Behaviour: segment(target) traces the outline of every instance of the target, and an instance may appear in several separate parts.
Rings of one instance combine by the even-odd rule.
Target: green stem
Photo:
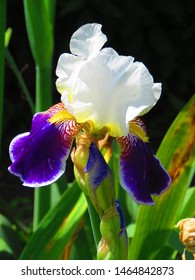
[[[43,69],[39,67],[36,67],[36,112],[39,112],[47,109],[51,106],[52,102],[52,94],[51,87],[52,89],[51,80],[52,82],[51,73],[51,67],[46,69]],[[34,209],[33,226],[33,230],[35,231],[36,230],[39,223],[51,207],[51,188],[47,186],[48,187],[36,188],[35,187],[34,196]]]
[[[38,225],[42,219],[48,211],[49,208],[50,210],[50,196],[51,190],[49,186],[45,187],[39,188],[35,188],[34,193],[34,205],[33,222],[33,231],[35,231],[37,229]]]
[[[53,37],[54,27],[55,8],[56,0],[46,0],[40,1],[24,0],[24,10],[26,25],[30,46],[35,63],[36,67],[36,112],[47,110],[52,104],[52,64],[54,44],[54,35]],[[38,224],[51,207],[51,194],[52,190],[48,187],[35,189],[34,216],[34,230],[36,230]]]
[[[88,206],[88,210],[91,224],[93,234],[96,247],[97,248],[101,238],[100,228],[99,227],[100,223],[100,219],[98,214],[94,208],[89,197],[86,196]]]
[[[36,66],[36,112],[41,112],[39,111],[47,110],[52,104],[52,70],[50,65],[48,68],[42,68],[38,66]]]
[[[1,0],[0,3],[0,21],[1,19],[0,28],[0,150],[1,152],[2,138],[2,134],[3,128],[2,130],[3,122],[3,109],[4,83],[4,67],[5,49],[4,43],[5,39],[5,33],[6,15],[6,0]]]

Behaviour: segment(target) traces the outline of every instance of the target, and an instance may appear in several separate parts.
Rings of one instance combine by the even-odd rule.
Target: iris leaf
[[[8,47],[11,37],[12,33],[12,28],[7,28],[6,32],[5,33],[5,43],[4,41],[5,47]]]
[[[4,215],[0,214],[0,259],[17,259],[22,249],[22,245],[20,241],[18,236],[17,231],[12,228],[12,224]]]
[[[194,145],[195,133],[195,94],[178,115],[165,136],[161,144],[157,153],[157,157],[161,160],[161,162],[172,178],[172,183],[169,189],[165,193],[158,197],[154,197],[155,206],[140,206],[138,212],[136,223],[136,231],[129,248],[129,259],[153,259],[157,258],[159,259],[164,258],[159,253],[167,243],[171,233],[174,229],[174,225],[178,222],[177,218],[183,203],[186,193],[186,192],[190,185],[195,171],[195,149]]]
[[[50,5],[46,3],[54,0],[42,1],[38,1],[24,0],[24,8],[26,24],[27,31],[30,45],[31,49],[35,62],[38,67],[44,68],[48,68],[51,64],[51,58],[53,54],[53,16],[55,9],[55,5]]]
[[[73,240],[71,248],[70,255],[69,259],[74,260],[89,260],[96,259],[97,251],[96,253],[96,248],[93,235],[91,224],[89,218],[89,214],[87,211],[84,216],[84,219],[82,219],[82,227],[80,231],[79,232],[79,238]]]
[[[1,150],[2,137],[3,129],[3,110],[4,92],[4,69],[5,51],[5,46],[4,48],[5,42],[5,38],[4,33],[5,35],[6,17],[6,2],[7,1],[4,0],[0,1],[0,17],[1,21],[0,28],[0,152]],[[1,151],[0,153],[1,155]]]
[[[68,245],[78,228],[79,223],[81,218],[87,209],[87,205],[84,196],[81,192],[76,183],[72,183],[74,184],[66,190],[61,197],[57,204],[48,212],[40,223],[36,231],[32,235],[19,258],[22,259],[59,259],[64,257],[63,255],[67,245]]]
[[[178,220],[180,220],[186,218],[190,218],[195,216],[195,208],[194,204],[195,198],[195,187],[191,187],[191,188],[187,190],[183,205],[182,206],[181,211],[179,213]]]
[[[35,62],[36,70],[36,98],[35,111],[40,112],[45,110],[49,108],[52,104],[52,66],[54,43],[54,26],[55,6],[56,2],[55,0],[39,1],[24,0],[24,9],[25,19],[28,37],[31,50]],[[56,186],[52,186],[52,188],[47,188],[35,189],[34,210],[33,227],[35,231],[39,223],[45,215],[52,207],[51,200],[52,202],[53,191]]]

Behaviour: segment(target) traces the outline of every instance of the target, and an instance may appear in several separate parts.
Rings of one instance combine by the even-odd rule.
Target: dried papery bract
[[[195,218],[188,218],[181,220],[177,223],[177,228],[178,226],[180,231],[179,234],[179,238],[182,243],[185,247],[182,257],[183,260],[185,260],[185,251],[191,252],[193,255],[195,261]]]

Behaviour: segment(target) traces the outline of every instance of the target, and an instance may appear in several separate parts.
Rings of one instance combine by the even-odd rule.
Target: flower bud
[[[102,216],[109,209],[115,204],[115,189],[112,175],[110,170],[104,158],[95,143],[91,143],[89,150],[89,156],[88,161],[84,170],[85,172],[85,180],[88,187],[89,195],[91,200],[93,204],[100,216]]]
[[[179,233],[179,238],[181,242],[182,242],[185,247],[185,248],[187,251],[192,253],[195,254],[195,218],[187,218],[178,222],[177,227],[179,227],[180,232]]]
[[[120,219],[119,214],[115,206],[113,206],[105,212],[101,219],[100,228],[100,230],[102,237],[98,245],[97,254],[98,261],[99,260],[109,260],[120,259],[119,254],[120,256],[120,250],[119,243],[118,234],[120,231]]]
[[[102,236],[102,238],[99,243],[98,247],[97,258],[100,260],[106,260],[127,259],[128,249],[128,239],[124,221],[122,210],[120,207],[118,200],[115,202],[115,206],[113,206],[105,212],[101,219],[100,229]]]

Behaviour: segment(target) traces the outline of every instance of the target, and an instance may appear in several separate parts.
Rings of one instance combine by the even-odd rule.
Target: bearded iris
[[[120,157],[119,178],[121,186],[139,203],[148,204],[154,204],[151,195],[159,195],[165,191],[170,183],[170,178],[158,160],[150,151],[145,126],[139,117],[149,111],[156,103],[160,97],[161,91],[161,83],[155,83],[147,68],[141,62],[134,62],[134,58],[130,56],[121,56],[111,48],[102,48],[107,40],[106,36],[102,33],[100,24],[86,24],[78,29],[73,35],[70,41],[70,48],[71,54],[65,53],[60,56],[57,66],[56,73],[58,77],[56,84],[57,88],[61,95],[61,103],[55,105],[46,111],[35,114],[30,132],[21,134],[15,137],[10,144],[10,156],[12,163],[8,171],[21,178],[24,186],[39,187],[53,183],[65,172],[66,162],[72,148],[72,143],[76,138],[76,146],[73,153],[85,145],[86,157],[85,165],[82,172],[88,174],[92,189],[96,189],[107,176],[110,171],[99,149],[99,140],[110,138],[120,146]],[[74,164],[79,168],[78,158],[73,160]]]

